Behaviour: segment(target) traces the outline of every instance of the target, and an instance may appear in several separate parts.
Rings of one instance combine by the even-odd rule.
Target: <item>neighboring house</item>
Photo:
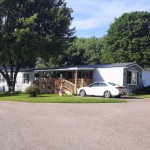
[[[76,90],[83,85],[84,85],[84,80],[79,80],[82,79],[88,80],[89,83],[96,82],[113,82],[122,86],[126,86],[127,87],[127,91],[128,93],[142,86],[142,70],[143,70],[140,66],[135,63],[130,62],[132,63],[121,63],[111,64],[91,65],[77,66],[69,67],[65,67],[45,68],[23,69],[20,70],[17,76],[17,82],[15,88],[16,91],[25,91],[25,90],[28,86],[33,85],[33,82],[35,78],[34,75],[37,72],[39,72],[41,78],[44,75],[51,74],[52,72],[56,72],[62,74],[62,77],[69,83],[73,82],[74,86]],[[0,76],[0,84],[1,90],[4,85],[7,91],[8,90],[6,81],[4,80],[2,76]],[[82,81],[82,84],[79,85],[78,81]]]
[[[148,86],[150,86],[150,68],[144,68],[143,72],[142,73],[142,82],[145,87]]]

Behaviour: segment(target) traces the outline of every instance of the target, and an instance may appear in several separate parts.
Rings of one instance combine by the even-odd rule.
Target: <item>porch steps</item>
[[[64,90],[65,94],[69,95],[73,95],[71,94],[69,89],[63,86],[63,92]]]

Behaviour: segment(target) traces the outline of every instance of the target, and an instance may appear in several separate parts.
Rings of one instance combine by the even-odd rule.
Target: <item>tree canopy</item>
[[[150,67],[150,13],[148,12],[139,12],[135,11],[137,12],[125,13],[120,17],[116,19],[115,19],[113,23],[111,23],[110,27],[107,32],[108,32],[107,36],[104,39],[102,53],[102,62],[105,63],[114,63],[131,62],[135,62],[144,67]]]
[[[0,0],[0,65],[3,65],[4,71],[0,69],[0,73],[4,76],[9,86],[10,87],[14,89],[17,74],[19,70],[22,66],[25,61],[37,59],[35,58],[39,57],[44,60],[48,60],[52,56],[56,56],[62,53],[66,49],[70,46],[75,37],[73,35],[76,29],[70,29],[71,21],[72,23],[73,18],[71,17],[72,9],[67,7],[65,2],[62,0],[11,0],[13,1],[5,0]],[[10,66],[10,75],[8,74],[7,65]],[[16,68],[14,73],[13,73],[15,65],[15,69]]]
[[[101,58],[100,60],[101,55],[101,51],[102,47],[103,38],[98,38],[93,37],[89,38],[76,38],[70,47],[64,51],[65,52],[57,57],[52,57],[48,60],[50,61],[44,61],[43,59],[39,58],[39,60],[37,62],[37,67],[41,67],[39,68],[46,67],[51,67],[68,66],[76,66],[83,65],[100,64],[101,62]]]

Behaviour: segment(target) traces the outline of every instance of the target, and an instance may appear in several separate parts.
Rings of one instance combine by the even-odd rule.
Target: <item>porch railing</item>
[[[77,81],[77,88],[84,87],[89,85],[93,83],[93,80],[91,79],[78,78]],[[69,81],[75,84],[75,79],[69,79]]]
[[[76,93],[77,89],[81,87],[84,87],[89,85],[94,81],[91,79],[85,79],[81,78],[81,79],[78,78],[76,83],[78,84],[76,86],[75,83],[75,79],[69,79],[69,81],[65,79],[62,79],[62,86],[68,89],[69,90],[70,90],[74,93]],[[61,85],[61,79],[54,79],[50,80],[46,79],[46,81],[44,81],[40,79],[37,81],[39,81],[39,85],[41,88],[42,89],[45,91],[49,92],[51,91],[55,91],[55,93],[58,93],[59,92],[59,88]]]
[[[73,92],[75,92],[76,88],[75,90],[75,84],[67,80],[63,79],[62,86],[72,91]]]

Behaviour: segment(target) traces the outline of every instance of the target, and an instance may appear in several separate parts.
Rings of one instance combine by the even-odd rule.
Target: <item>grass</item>
[[[40,103],[121,103],[126,102],[126,101],[114,99],[110,99],[100,98],[102,97],[98,98],[94,98],[82,97],[76,97],[65,95],[67,96],[60,97],[59,95],[55,94],[43,94],[34,98],[30,98],[28,94],[0,94],[0,101],[14,101],[23,102]]]

